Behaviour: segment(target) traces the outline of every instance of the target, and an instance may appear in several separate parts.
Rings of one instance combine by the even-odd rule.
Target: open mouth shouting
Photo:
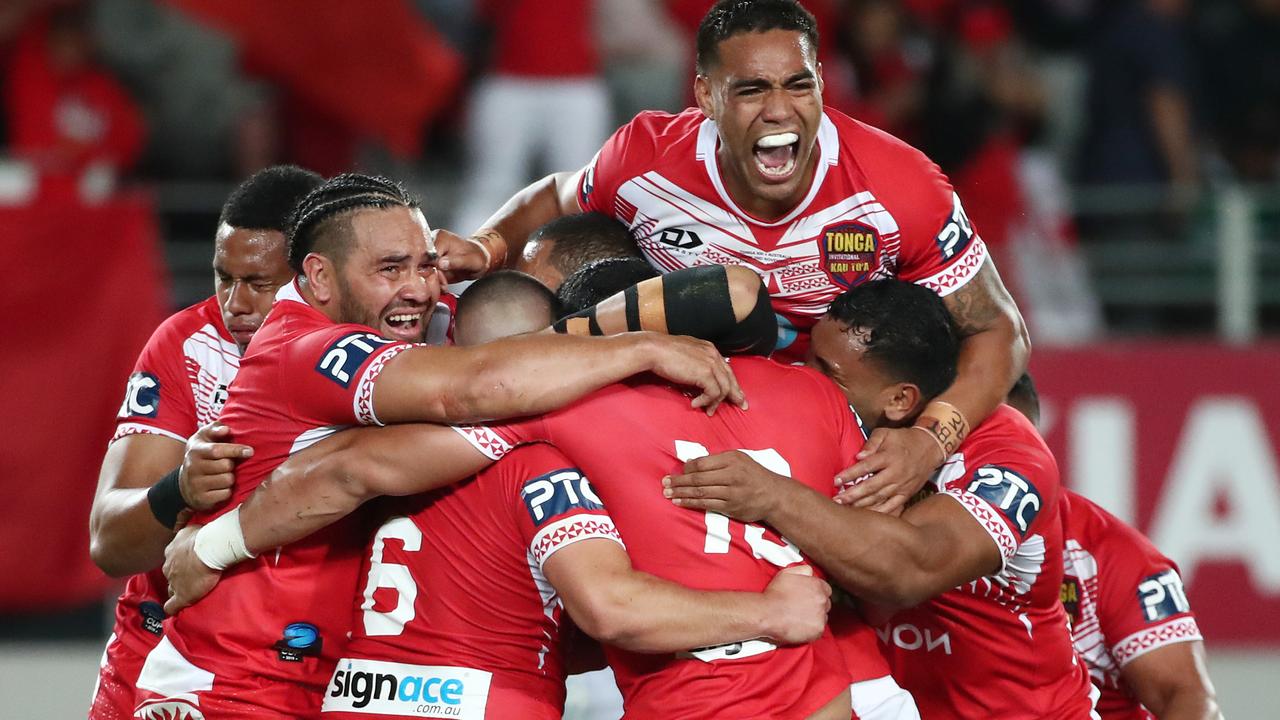
[[[425,331],[425,317],[426,309],[411,310],[404,308],[398,308],[383,316],[382,328],[386,335],[394,339],[411,342],[421,342]]]
[[[780,182],[788,180],[795,173],[799,148],[799,135],[794,132],[783,132],[763,136],[756,141],[753,147],[753,154],[757,170],[767,182]]]

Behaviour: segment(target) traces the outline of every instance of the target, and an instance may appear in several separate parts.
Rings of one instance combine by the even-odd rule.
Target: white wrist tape
[[[214,570],[223,570],[242,561],[256,557],[256,555],[248,551],[239,518],[240,508],[238,507],[202,527],[196,534],[194,542],[194,552],[205,565]]]

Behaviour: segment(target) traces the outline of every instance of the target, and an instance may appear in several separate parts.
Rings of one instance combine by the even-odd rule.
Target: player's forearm
[[[482,229],[492,229],[500,235],[505,249],[506,264],[513,263],[520,255],[529,236],[541,226],[564,214],[562,198],[565,193],[565,188],[573,176],[572,172],[562,172],[549,175],[527,186],[515,195],[487,220]]]
[[[148,500],[148,489],[127,487],[106,490],[95,498],[90,520],[90,554],[93,561],[104,572],[113,577],[123,577],[152,570],[160,566],[164,559],[164,549],[173,536],[173,530],[163,526],[152,513]]]
[[[774,507],[763,520],[792,542],[837,584],[860,598],[886,606],[910,607],[944,590],[935,579],[936,559],[920,529],[899,518],[864,509],[841,505],[794,480],[779,484],[780,496]]]
[[[420,367],[413,367],[412,353],[405,353],[407,373],[401,373],[394,385],[381,386],[389,378],[385,372],[375,389],[375,407],[382,422],[429,422],[460,424],[533,415],[557,409],[593,391],[653,368],[653,354],[646,351],[649,341],[643,334],[632,333],[604,338],[573,337],[546,333],[515,337],[481,345],[450,350],[452,362],[440,363],[431,359],[440,353],[422,355]]]
[[[608,335],[640,330],[671,334],[686,334],[715,343],[724,352],[769,355],[777,341],[777,323],[770,304],[768,294],[758,276],[749,269],[735,266],[700,266],[680,270],[644,281],[594,306],[559,321],[554,326],[557,332],[578,335]]]
[[[292,460],[278,468],[240,506],[240,522],[245,544],[249,551],[256,554],[300,540],[348,515],[376,494],[357,471],[353,473],[340,452],[298,461]]]
[[[1203,688],[1191,687],[1180,690],[1166,699],[1160,707],[1147,707],[1158,720],[1222,720],[1222,714],[1214,696],[1205,692]]]
[[[566,608],[582,630],[602,643],[641,653],[666,653],[743,641],[767,635],[770,611],[763,595],[759,593],[719,591],[695,591],[638,571],[631,571],[602,580],[589,602],[572,603],[566,600]]]

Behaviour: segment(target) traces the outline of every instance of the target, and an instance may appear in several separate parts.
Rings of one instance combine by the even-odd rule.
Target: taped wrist
[[[486,256],[487,266],[484,272],[485,274],[501,268],[505,265],[507,250],[507,244],[504,237],[496,230],[492,228],[483,228],[466,239],[480,247]]]
[[[953,454],[969,433],[970,429],[968,421],[957,407],[947,402],[935,400],[929,403],[912,426],[925,431],[932,435],[942,449],[944,461]]]
[[[181,493],[179,481],[180,468],[175,468],[150,488],[147,493],[148,504],[153,515],[159,522],[169,529],[173,529],[179,514],[188,507]]]
[[[193,550],[202,563],[214,570],[223,570],[244,560],[257,557],[247,549],[239,517],[241,508],[238,506],[199,529],[194,540]]]

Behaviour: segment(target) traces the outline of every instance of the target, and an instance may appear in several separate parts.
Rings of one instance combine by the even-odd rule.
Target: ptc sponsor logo
[[[592,488],[587,478],[576,469],[567,468],[542,475],[526,482],[521,491],[521,496],[535,525],[539,526],[573,509],[590,510],[603,510],[603,504]]]
[[[973,227],[963,208],[958,195],[953,192],[953,209],[946,223],[934,240],[944,261],[950,259],[967,248],[974,235]]]
[[[125,397],[118,414],[119,417],[156,417],[159,409],[161,385],[156,375],[148,372],[135,372],[129,377]]]
[[[843,222],[824,228],[819,240],[822,265],[835,283],[845,288],[849,288],[866,280],[879,267],[878,252],[880,242],[875,229],[861,223]]]
[[[364,714],[438,718],[456,718],[481,720],[484,716],[491,676],[490,672],[469,668],[438,666],[425,666],[360,659],[345,659],[340,661],[326,693],[322,708],[323,712],[359,712]]]
[[[356,332],[345,335],[329,345],[316,367],[317,372],[345,388],[349,387],[353,376],[365,361],[379,348],[393,342],[375,334],[366,332]]]
[[[1180,613],[1190,612],[1189,602],[1186,597],[1181,579],[1175,570],[1169,569],[1163,572],[1151,575],[1138,585],[1137,594],[1147,623],[1159,621]]]
[[[278,651],[278,658],[283,661],[290,662],[301,662],[304,657],[311,657],[320,655],[323,641],[316,626],[306,622],[298,622],[287,625],[281,638],[272,647]]]
[[[163,634],[163,622],[166,616],[162,606],[158,603],[153,601],[145,601],[140,603],[138,608],[141,619],[141,627],[146,631],[158,636]]]
[[[994,506],[1017,527],[1021,535],[1025,535],[1042,506],[1042,501],[1037,489],[1030,482],[1014,471],[994,465],[980,467],[974,474],[973,479],[968,487],[968,491],[982,498]]]
[[[888,624],[875,630],[877,634],[883,643],[910,651],[941,652],[946,655],[952,655],[951,639],[948,632],[938,632],[931,628],[922,629],[913,624],[904,623],[896,625]]]

